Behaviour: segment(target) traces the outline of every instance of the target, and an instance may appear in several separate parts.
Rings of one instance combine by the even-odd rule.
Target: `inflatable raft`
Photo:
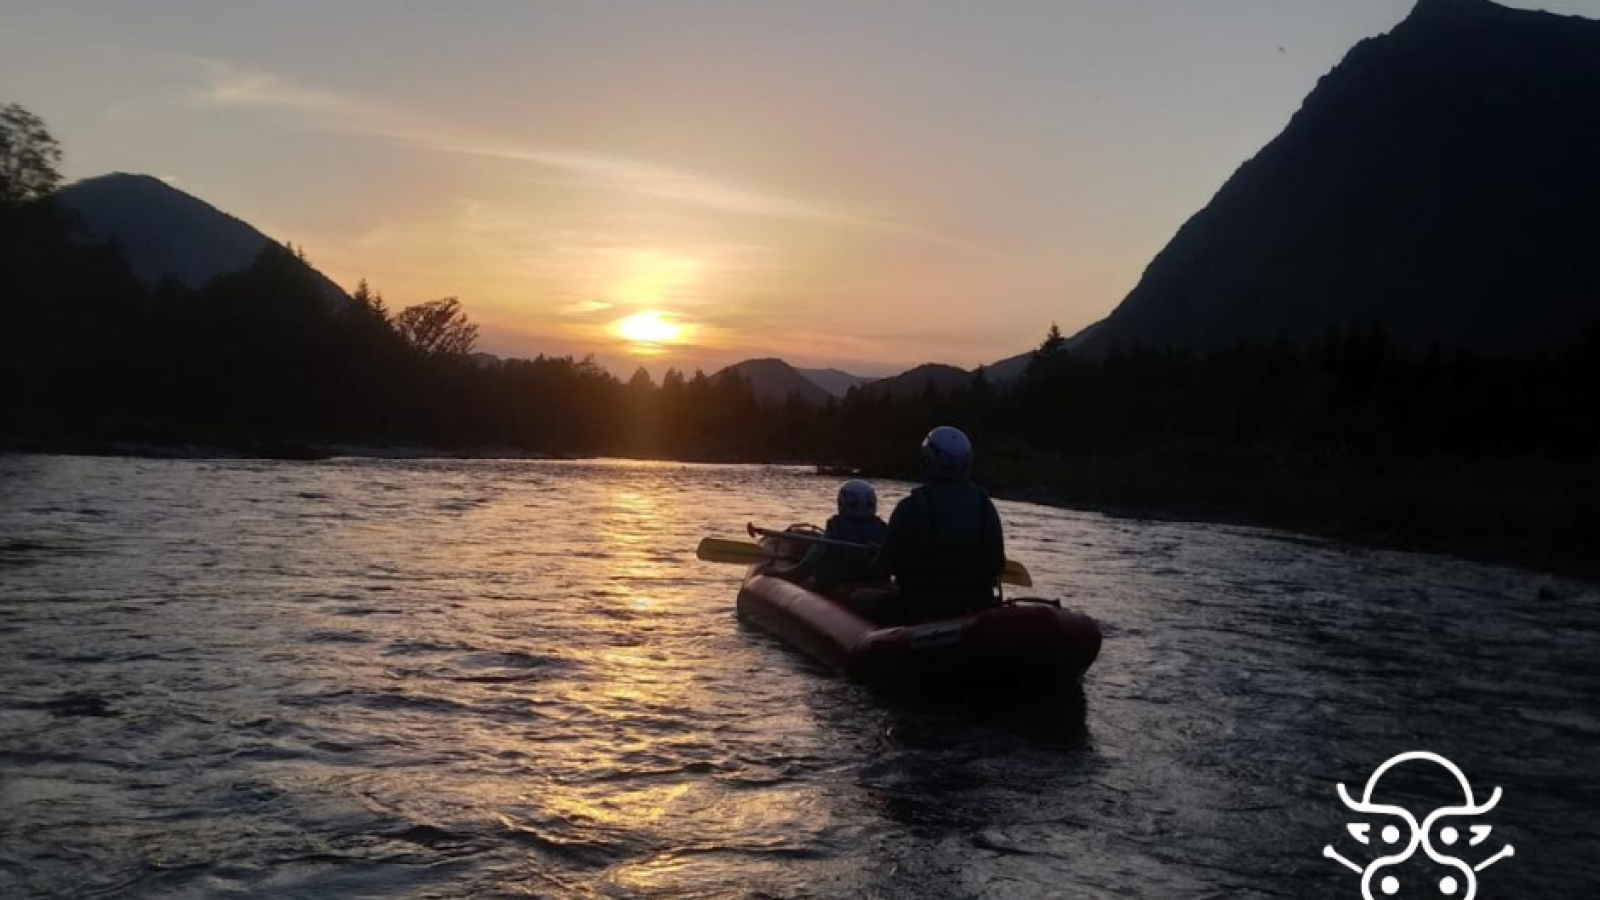
[[[744,620],[780,638],[855,679],[884,684],[1047,689],[1076,681],[1097,658],[1103,638],[1092,617],[1060,606],[1056,601],[1018,599],[990,609],[908,625],[886,625],[867,620],[850,601],[851,588],[831,597],[767,573],[766,565],[752,566],[737,598],[737,613]],[[769,538],[762,541],[780,556],[796,556],[802,548],[798,543]]]

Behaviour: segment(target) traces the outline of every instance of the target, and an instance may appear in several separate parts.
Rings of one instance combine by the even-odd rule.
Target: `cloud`
[[[322,130],[381,138],[399,142],[427,141],[438,126],[423,117],[379,104],[367,103],[346,95],[302,85],[277,74],[244,68],[217,59],[195,58],[207,72],[207,84],[188,95],[187,100],[192,106],[215,109],[251,109],[293,114],[302,117],[302,124]]]
[[[596,300],[582,300],[559,307],[556,312],[565,315],[584,315],[607,310],[612,308],[614,304]]]
[[[304,85],[273,73],[247,69],[216,59],[197,59],[209,74],[207,84],[187,97],[192,106],[214,109],[252,109],[286,113],[300,117],[303,125],[327,131],[376,137],[418,149],[464,156],[519,162],[559,171],[605,189],[659,198],[724,212],[883,231],[951,243],[949,239],[908,224],[811,201],[704,173],[625,156],[583,150],[519,146],[476,135],[446,139],[442,135],[463,135],[463,129],[395,108]]]
[[[584,151],[527,148],[490,144],[428,142],[423,145],[429,149],[464,155],[529,163],[565,172],[622,191],[676,201],[727,212],[793,220],[808,221],[911,234],[920,234],[918,229],[905,224],[828,207],[700,173],[621,156]]]

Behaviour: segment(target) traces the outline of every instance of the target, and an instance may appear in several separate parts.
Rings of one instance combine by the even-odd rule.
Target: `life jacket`
[[[849,582],[870,580],[874,576],[873,563],[878,550],[887,538],[888,526],[880,517],[848,517],[837,515],[829,519],[823,535],[830,539],[853,543],[873,545],[873,549],[865,550],[827,546],[820,547],[816,562],[815,581],[819,590],[827,591],[840,584]]]
[[[1005,559],[998,515],[986,493],[974,483],[962,482],[931,482],[916,489],[899,504],[892,519],[892,562],[896,583],[906,592],[948,598],[954,606],[966,606],[990,597]]]
[[[885,542],[888,532],[888,525],[879,516],[865,517],[850,517],[835,515],[827,521],[824,534],[829,539],[880,546]]]

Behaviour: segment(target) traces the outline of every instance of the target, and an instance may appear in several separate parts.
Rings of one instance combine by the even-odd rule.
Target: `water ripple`
[[[835,485],[795,469],[615,462],[126,460],[0,456],[0,810],[0,898],[40,897],[674,897],[1083,898],[1350,897],[1354,882],[1319,853],[1345,826],[1332,790],[1400,749],[1435,748],[1507,793],[1495,826],[1518,841],[1520,859],[1492,870],[1494,896],[1588,896],[1600,878],[1590,847],[1600,836],[1599,597],[1593,588],[1507,569],[1362,549],[1256,529],[1128,520],[1002,503],[1012,550],[1041,584],[1104,622],[1106,650],[1079,695],[1056,699],[897,696],[860,689],[731,617],[738,572],[690,558],[701,535],[738,536],[744,523],[823,518]],[[1522,841],[1561,865],[1521,864]],[[883,484],[886,505],[907,486]]]

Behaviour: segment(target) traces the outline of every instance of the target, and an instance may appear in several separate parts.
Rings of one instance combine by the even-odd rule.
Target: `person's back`
[[[842,485],[838,495],[838,514],[828,520],[824,534],[830,540],[862,545],[860,549],[819,544],[814,545],[797,565],[776,573],[795,581],[808,581],[816,589],[826,593],[843,584],[872,580],[877,574],[875,556],[887,537],[888,526],[877,514],[877,496],[871,485],[856,479]]]
[[[890,519],[882,557],[904,597],[904,609],[920,617],[952,614],[994,603],[994,589],[1005,563],[1003,528],[996,509],[988,494],[970,480],[971,448],[964,434],[955,429],[944,427],[932,431],[923,446],[927,481],[898,504]]]
[[[858,544],[869,545],[869,549],[858,550],[834,546],[818,546],[814,550],[813,576],[818,590],[828,592],[843,584],[872,580],[875,573],[874,562],[876,554],[887,538],[888,525],[874,513],[869,516],[835,515],[828,520],[824,534],[828,539]]]

